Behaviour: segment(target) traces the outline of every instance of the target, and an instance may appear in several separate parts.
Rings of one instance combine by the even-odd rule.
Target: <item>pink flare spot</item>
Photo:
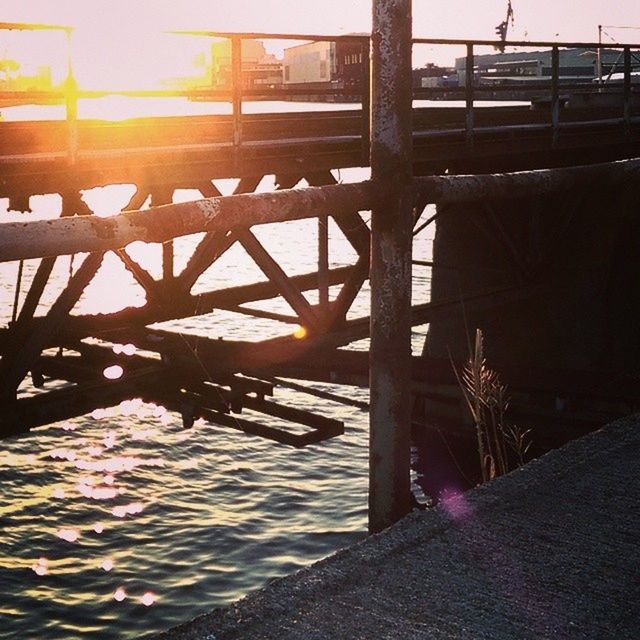
[[[112,570],[114,566],[114,562],[111,558],[107,558],[102,562],[101,567],[105,572],[108,572]]]
[[[118,355],[122,353],[123,351],[123,345],[117,343],[113,345],[112,350],[114,354]]]
[[[151,592],[147,592],[141,597],[140,601],[143,605],[148,607],[149,606],[153,605],[157,599],[157,595]]]
[[[136,351],[136,347],[133,344],[130,343],[126,344],[122,347],[122,353],[128,356],[130,356],[134,355]]]
[[[472,514],[472,508],[463,493],[458,490],[453,489],[443,492],[440,503],[445,511],[453,520],[458,521],[466,519]]]
[[[114,592],[113,597],[116,601],[121,602],[126,599],[127,595],[124,589],[125,588],[120,587]]]
[[[113,380],[119,379],[123,375],[124,371],[120,365],[111,365],[113,366],[106,367],[103,371],[103,375],[106,379]]]
[[[64,490],[60,489],[56,489],[53,493],[53,497],[58,499],[62,499],[65,497],[65,493]]]
[[[96,420],[98,420],[102,419],[106,417],[107,413],[104,409],[98,408],[100,409],[96,409],[91,413],[91,417]]]
[[[93,529],[95,533],[100,534],[104,531],[104,526],[102,523],[98,522],[99,523],[94,524]]]
[[[30,568],[39,576],[43,576],[48,574],[48,570],[46,565],[38,564],[40,563],[36,563]]]
[[[62,539],[69,542],[73,542],[77,541],[79,537],[79,533],[77,529],[67,528],[62,528],[57,531],[57,536]]]
[[[114,476],[112,475],[106,475],[103,479],[104,484],[109,485],[110,485],[114,484],[115,480]]]

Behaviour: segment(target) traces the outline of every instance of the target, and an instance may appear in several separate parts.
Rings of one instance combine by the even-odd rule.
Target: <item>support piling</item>
[[[411,0],[373,0],[371,123],[371,159],[372,179],[377,193],[372,211],[371,269],[370,424],[369,499],[369,531],[376,532],[388,527],[410,510],[410,359],[411,251],[413,219],[411,150],[412,146],[411,119],[412,94],[411,85]]]

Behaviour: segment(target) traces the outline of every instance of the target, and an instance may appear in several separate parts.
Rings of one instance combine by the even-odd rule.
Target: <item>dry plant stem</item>
[[[506,386],[502,384],[496,372],[488,368],[484,359],[483,338],[482,331],[477,328],[473,352],[460,377],[452,362],[456,377],[475,425],[479,456],[483,483],[499,475],[507,473],[510,469],[508,449],[513,450],[517,459],[517,466],[522,465],[530,444],[525,441],[530,430],[525,431],[515,426],[506,424],[505,416],[509,401],[506,392]]]

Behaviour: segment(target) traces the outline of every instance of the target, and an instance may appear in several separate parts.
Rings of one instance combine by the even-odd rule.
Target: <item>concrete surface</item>
[[[511,474],[463,495],[452,494],[438,509],[414,513],[389,529],[291,576],[276,581],[225,609],[220,609],[158,636],[158,640],[231,640],[410,639],[501,640],[547,639],[640,640],[640,417],[619,421],[547,455]]]

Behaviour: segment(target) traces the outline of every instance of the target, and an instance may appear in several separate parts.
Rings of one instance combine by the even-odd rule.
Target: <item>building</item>
[[[483,85],[514,84],[534,84],[541,81],[549,81],[552,74],[551,48],[547,50],[479,55],[474,56],[474,69],[475,83]],[[596,51],[582,48],[559,49],[559,76],[564,80],[592,80],[598,76]],[[602,71],[605,78],[613,70],[622,70],[622,52],[617,50],[603,49],[601,53],[602,61]],[[460,86],[464,86],[466,78],[466,57],[456,58],[455,67]]]
[[[360,86],[363,78],[364,68],[364,55],[368,55],[368,42],[357,40],[339,40],[311,42],[291,47],[285,49],[283,65],[284,70],[283,81],[285,86],[301,85],[307,88],[329,88],[333,87],[337,89]]]
[[[253,39],[244,39],[241,44],[242,66],[242,88],[246,90],[265,88],[273,88],[280,87],[282,83],[282,62],[272,54],[267,53],[263,43]],[[210,72],[211,84],[212,88],[228,89],[231,85],[232,69],[231,62],[231,43],[229,39],[213,42],[211,49],[211,61]]]

